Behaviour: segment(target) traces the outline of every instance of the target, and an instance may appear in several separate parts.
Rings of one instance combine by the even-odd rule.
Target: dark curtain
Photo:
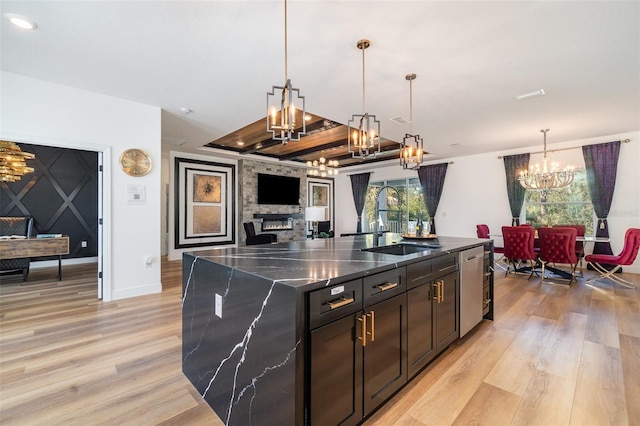
[[[526,190],[520,183],[517,178],[520,170],[528,169],[530,156],[529,153],[507,156],[503,156],[506,177],[507,191],[512,217],[512,226],[517,226],[521,223],[519,219],[526,194]]]
[[[360,174],[350,175],[352,190],[352,192],[357,214],[357,228],[356,232],[362,232],[361,217],[365,204],[368,185],[371,173],[364,173]]]
[[[430,233],[436,234],[436,228],[434,219],[441,196],[446,174],[448,163],[443,163],[441,164],[430,165],[420,167],[417,171],[421,185],[423,196],[426,208],[429,215]]]
[[[598,220],[596,228],[596,237],[609,237],[609,232],[607,220],[613,196],[615,186],[617,171],[617,164],[619,156],[620,146],[620,141],[593,145],[582,146],[582,150],[585,163],[587,183],[591,198],[592,204]],[[613,254],[609,242],[599,242],[594,245],[593,254]]]

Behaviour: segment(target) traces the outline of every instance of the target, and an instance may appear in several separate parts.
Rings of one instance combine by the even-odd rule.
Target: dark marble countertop
[[[423,241],[406,241],[398,234],[387,233],[380,237],[378,247],[401,243],[420,245],[438,245],[440,248],[432,248],[422,252],[405,255],[395,255],[362,251],[360,250],[374,247],[372,235],[298,241],[293,242],[198,251],[187,253],[201,260],[206,260],[287,285],[307,291],[319,287],[342,282],[391,269],[418,261],[484,244],[487,240],[479,239],[441,236],[436,239]]]

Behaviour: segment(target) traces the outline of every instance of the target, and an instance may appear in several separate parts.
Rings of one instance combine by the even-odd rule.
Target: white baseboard
[[[157,282],[159,283],[155,283],[137,287],[130,287],[121,290],[115,289],[112,292],[112,300],[124,299],[126,298],[158,293],[162,293],[162,282]]]

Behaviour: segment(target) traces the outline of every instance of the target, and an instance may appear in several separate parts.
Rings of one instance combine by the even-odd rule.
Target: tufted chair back
[[[629,228],[625,234],[625,239],[624,246],[622,252],[618,255],[619,259],[620,265],[631,265],[635,260],[637,256],[640,249],[640,228]]]
[[[507,259],[530,260],[536,260],[536,255],[534,251],[535,228],[528,226],[503,226],[502,229],[504,244],[504,255]]]
[[[556,227],[550,228],[541,226],[538,230],[538,236],[540,240],[540,252],[539,257],[543,262],[552,263],[568,264],[575,265],[578,261],[575,249],[577,230],[572,227]]]
[[[553,225],[553,228],[572,228],[576,229],[577,233],[577,237],[584,237],[586,230],[584,225]],[[584,257],[584,241],[576,241],[575,246],[576,256],[577,254],[578,258]]]
[[[587,283],[607,278],[619,284],[629,288],[635,288],[635,284],[620,277],[616,277],[615,274],[623,266],[631,265],[635,260],[640,249],[640,228],[629,228],[625,234],[624,246],[619,255],[599,254],[592,254],[585,257],[586,261],[600,274],[596,277],[588,280]]]
[[[475,227],[477,227],[477,237],[479,238],[483,238],[487,239],[490,238],[490,231],[488,225],[484,224],[479,224]]]

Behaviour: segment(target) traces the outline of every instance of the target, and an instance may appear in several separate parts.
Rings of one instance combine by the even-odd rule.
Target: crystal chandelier
[[[380,124],[375,115],[368,114],[366,111],[365,96],[365,51],[370,45],[370,41],[365,39],[357,41],[357,48],[362,50],[362,106],[363,114],[353,114],[351,120],[348,121],[348,151],[352,153],[352,158],[364,158],[375,157],[380,151],[380,142],[379,138],[380,132]]]
[[[284,45],[285,59],[284,63],[285,73],[284,77],[285,82],[284,86],[273,86],[271,92],[267,92],[267,131],[271,133],[273,140],[280,141],[285,144],[291,141],[299,141],[301,137],[306,134],[306,123],[304,118],[306,114],[304,96],[300,96],[300,92],[298,88],[293,88],[291,81],[288,77],[287,34],[287,1],[284,1]],[[279,101],[275,95],[278,92],[282,94]],[[294,104],[294,100],[298,102],[298,107]]]
[[[327,160],[322,153],[320,160],[308,161],[307,160],[306,165],[311,169],[308,173],[308,175],[325,177],[330,176],[338,175],[338,170],[337,168],[339,164],[339,160]]]
[[[529,169],[520,171],[518,179],[523,188],[535,190],[557,189],[567,187],[573,182],[576,172],[573,166],[566,166],[563,170],[558,163],[553,162],[549,165],[547,160],[546,135],[549,129],[540,130],[544,135],[544,154],[542,166],[538,164],[529,167]]]
[[[0,182],[15,182],[20,180],[23,175],[34,172],[33,168],[27,166],[25,160],[30,160],[35,158],[34,153],[23,152],[18,145],[12,142],[4,141],[0,141]]]
[[[400,160],[403,169],[415,169],[419,168],[422,162],[424,153],[423,140],[419,135],[413,135],[413,122],[412,81],[417,77],[415,73],[405,75],[405,79],[409,81],[410,87],[410,133],[405,134],[401,145]]]

